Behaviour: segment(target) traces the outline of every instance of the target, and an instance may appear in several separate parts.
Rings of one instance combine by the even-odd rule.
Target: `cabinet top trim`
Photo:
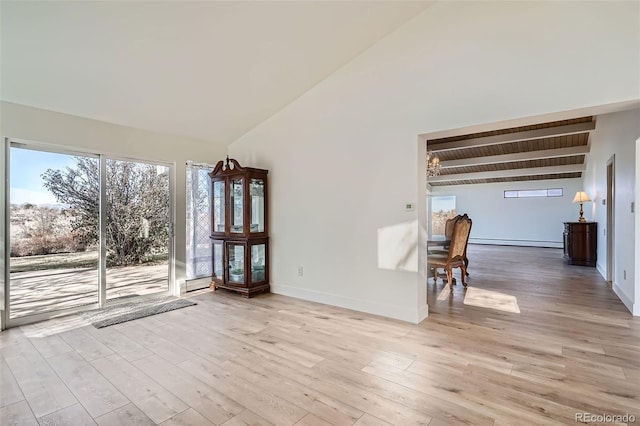
[[[218,162],[214,168],[209,174],[211,178],[219,176],[233,175],[248,172],[257,172],[267,174],[269,170],[261,169],[244,167],[239,164],[237,160],[231,159],[227,156],[226,160],[222,160]]]

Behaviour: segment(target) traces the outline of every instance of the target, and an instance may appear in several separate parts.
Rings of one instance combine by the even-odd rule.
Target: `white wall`
[[[169,162],[175,164],[175,209],[176,213],[175,232],[176,282],[179,283],[185,279],[185,229],[186,223],[185,198],[186,176],[185,164],[187,160],[214,163],[226,157],[226,146],[177,136],[155,133],[35,108],[9,103],[3,101],[0,105],[0,137],[5,138],[21,139],[34,142],[39,142],[91,151],[95,153],[102,153],[133,158]],[[0,210],[4,212],[4,197],[0,203]],[[2,158],[4,164],[4,152]]]
[[[528,246],[563,248],[563,221],[577,221],[579,214],[579,205],[571,203],[575,193],[582,190],[582,179],[558,179],[534,181],[432,187],[432,195],[454,195],[456,199],[456,211],[460,214],[467,213],[473,221],[470,243]],[[564,196],[560,197],[518,198],[504,198],[504,190],[548,189],[546,188],[562,188]],[[588,209],[588,203],[583,206]]]
[[[638,302],[638,296],[635,291],[635,217],[631,210],[631,202],[635,201],[635,142],[640,136],[640,109],[597,116],[596,127],[591,140],[591,148],[584,177],[585,192],[595,201],[589,206],[587,218],[598,222],[597,267],[601,274],[606,278],[607,255],[605,230],[607,222],[606,215],[607,207],[601,203],[606,197],[607,190],[606,169],[608,160],[615,154],[615,186],[614,239],[615,243],[612,287],[616,293],[629,309],[633,312],[633,304]]]
[[[437,2],[269,119],[230,145],[230,153],[243,164],[270,169],[271,185],[272,284],[273,291],[411,321],[420,321],[426,313],[425,252],[423,244],[416,250],[418,234],[424,232],[426,215],[419,215],[427,188],[421,164],[424,151],[415,135],[640,98],[638,3],[560,2]],[[378,267],[378,231],[404,224],[397,229],[395,271]],[[406,202],[419,203],[418,211],[404,211]],[[304,266],[304,277],[296,273],[298,266]]]

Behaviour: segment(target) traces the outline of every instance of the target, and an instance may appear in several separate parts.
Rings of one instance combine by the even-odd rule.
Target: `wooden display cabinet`
[[[243,167],[235,160],[227,157],[226,161],[219,161],[213,171],[209,173],[212,182],[211,189],[211,231],[213,266],[212,280],[210,287],[215,290],[221,288],[238,292],[246,297],[252,297],[257,294],[269,291],[269,270],[267,188],[267,170]]]

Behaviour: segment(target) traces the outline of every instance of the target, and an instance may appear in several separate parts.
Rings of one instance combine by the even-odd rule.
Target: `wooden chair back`
[[[459,217],[455,223],[449,249],[448,260],[449,263],[456,261],[464,261],[466,254],[466,250],[471,229],[472,221],[466,214]]]
[[[456,216],[447,220],[445,224],[445,236],[447,240],[451,240],[452,236],[453,236],[453,232],[455,225],[455,224],[461,216],[462,215],[456,215]]]

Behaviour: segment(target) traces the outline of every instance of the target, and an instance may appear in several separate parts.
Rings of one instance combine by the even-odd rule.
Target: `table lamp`
[[[580,203],[580,216],[578,220],[578,222],[586,222],[586,220],[583,216],[583,203],[591,201],[584,191],[580,191],[578,192],[577,192],[573,200],[573,203]]]

